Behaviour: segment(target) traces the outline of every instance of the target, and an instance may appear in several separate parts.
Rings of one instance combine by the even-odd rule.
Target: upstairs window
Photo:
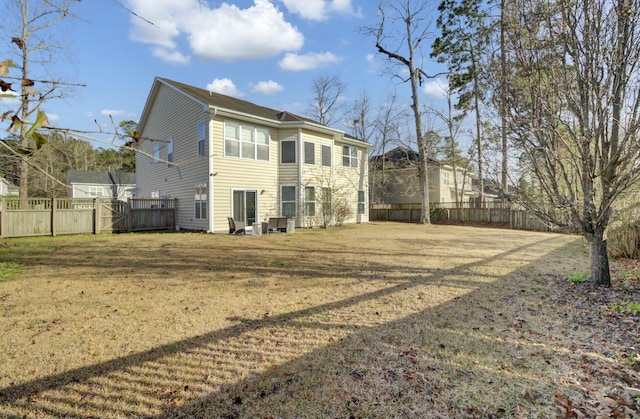
[[[286,140],[288,141],[281,141],[281,163],[285,164],[288,163],[296,163],[296,141]]]
[[[443,171],[443,183],[448,186],[450,179],[449,175],[450,176],[449,172],[445,171],[444,173]]]
[[[305,164],[315,164],[315,144],[311,142],[306,142],[305,140],[304,145],[304,154]]]
[[[332,165],[332,159],[331,146],[326,145],[322,145],[322,165],[325,166],[331,167]]]
[[[240,129],[239,124],[236,123],[226,122],[224,127],[225,147],[225,156],[230,157],[240,157]]]
[[[206,155],[206,146],[205,142],[206,136],[205,123],[201,121],[198,125],[197,130],[197,139],[198,153],[198,157],[205,157]]]
[[[358,167],[358,151],[356,147],[350,146],[343,146],[343,166],[350,167]]]
[[[262,128],[256,128],[255,132],[256,152],[256,157],[258,160],[269,161],[269,130]]]
[[[168,167],[172,167],[174,165],[170,164],[173,162],[173,138],[169,138],[167,145],[167,155]]]
[[[152,163],[155,163],[159,162],[160,158],[160,154],[161,146],[160,144],[154,144],[153,153],[153,159]]]
[[[225,152],[225,157],[236,157],[245,159],[269,161],[269,129],[259,128],[249,125],[232,122],[225,122],[224,132]]]

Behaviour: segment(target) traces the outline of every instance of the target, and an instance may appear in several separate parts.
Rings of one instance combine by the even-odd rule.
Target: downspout
[[[214,143],[213,138],[213,121],[217,113],[217,108],[208,108],[207,111],[210,116],[208,123],[208,172],[209,184],[207,189],[208,195],[208,200],[207,204],[208,206],[209,228],[208,233],[214,233],[215,229],[214,217],[215,213],[214,204],[214,179],[216,174],[214,170],[214,158],[213,147]]]
[[[302,215],[304,208],[304,201],[303,179],[302,180],[303,172],[303,147],[302,128],[298,128],[298,192],[297,203],[298,207],[297,216],[297,226],[300,227],[302,226]]]

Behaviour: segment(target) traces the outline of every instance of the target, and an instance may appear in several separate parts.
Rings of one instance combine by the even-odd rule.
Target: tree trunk
[[[611,283],[609,264],[607,250],[607,245],[606,241],[603,237],[603,233],[597,233],[590,237],[589,243],[591,274],[591,281],[597,285],[605,287],[609,287]]]

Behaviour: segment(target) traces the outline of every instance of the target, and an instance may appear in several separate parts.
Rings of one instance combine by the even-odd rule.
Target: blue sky
[[[54,70],[66,80],[87,85],[75,90],[74,94],[64,99],[47,102],[45,108],[52,125],[86,131],[113,130],[108,114],[117,122],[126,119],[138,120],[143,108],[154,77],[159,76],[238,97],[261,105],[305,115],[313,98],[312,84],[316,77],[337,75],[347,86],[345,101],[352,101],[365,90],[375,104],[382,104],[395,88],[402,103],[410,102],[410,88],[381,73],[385,66],[385,58],[375,52],[374,40],[359,34],[359,27],[376,25],[378,21],[376,0],[237,0],[233,1],[175,0],[83,0],[73,5],[72,12],[77,17],[56,28],[56,37],[65,41],[67,52],[53,64]],[[438,100],[442,93],[432,80],[423,84],[423,103],[428,104]],[[423,66],[429,73],[439,69],[431,63]],[[0,110],[4,113],[10,105],[0,101]]]

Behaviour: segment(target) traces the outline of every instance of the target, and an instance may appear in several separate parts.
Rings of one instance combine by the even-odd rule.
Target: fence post
[[[101,207],[100,200],[97,196],[95,199],[94,197],[94,229],[93,233],[95,234],[99,234],[101,229]]]
[[[127,233],[130,233],[132,230],[132,198],[127,198],[127,205],[125,211],[126,215],[126,219]]]
[[[55,197],[51,199],[51,207],[50,211],[51,217],[51,236],[54,237],[56,236],[56,206],[57,202]]]

